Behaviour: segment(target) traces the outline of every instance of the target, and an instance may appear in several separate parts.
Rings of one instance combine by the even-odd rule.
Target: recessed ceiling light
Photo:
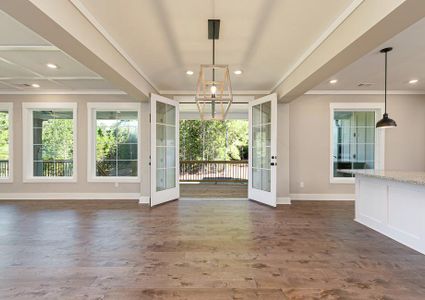
[[[409,81],[409,84],[416,84],[418,81],[418,79],[413,79]]]
[[[48,63],[47,66],[49,68],[53,69],[57,69],[58,67],[58,66],[52,63]]]
[[[34,88],[38,88],[41,86],[38,84],[34,83],[30,85]]]
[[[235,70],[234,73],[236,75],[240,75],[244,72],[241,70]]]
[[[192,75],[195,73],[191,70],[187,70],[186,73],[186,74],[191,76]]]
[[[328,82],[331,84],[335,84],[339,81],[337,79],[333,79]]]

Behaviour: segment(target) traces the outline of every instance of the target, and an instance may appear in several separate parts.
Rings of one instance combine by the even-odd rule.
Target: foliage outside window
[[[193,120],[180,120],[180,160],[244,160],[248,159],[248,122],[245,120],[229,120],[223,121],[211,120],[207,121]]]
[[[96,176],[101,177],[138,177],[138,111],[96,111]]]
[[[334,111],[333,124],[333,178],[350,177],[354,175],[340,172],[338,170],[367,169],[375,169],[375,143],[376,139],[375,118],[375,111],[348,111],[344,110],[340,111]]]
[[[74,150],[74,129],[73,110],[35,110],[32,112],[33,132],[33,177],[72,177],[74,170],[73,152]]]
[[[0,110],[0,178],[5,178],[9,177],[9,115],[8,111]]]

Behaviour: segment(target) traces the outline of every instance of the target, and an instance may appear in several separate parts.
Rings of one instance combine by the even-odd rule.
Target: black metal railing
[[[73,176],[73,160],[57,160],[55,161],[38,161],[34,162],[34,176],[53,177],[58,177]]]
[[[9,161],[7,160],[0,160],[0,178],[4,177],[8,177],[9,175]]]
[[[180,161],[180,182],[192,182],[194,181],[198,182],[246,182],[248,179],[248,161],[244,160],[238,161]]]

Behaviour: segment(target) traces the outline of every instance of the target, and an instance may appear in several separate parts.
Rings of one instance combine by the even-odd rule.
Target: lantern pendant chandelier
[[[229,69],[228,65],[220,64],[215,64],[215,40],[219,38],[220,20],[216,19],[208,19],[208,39],[212,39],[212,64],[204,64],[200,65],[200,70],[197,84],[196,95],[196,102],[200,115],[200,120],[225,120],[226,117],[233,100]]]

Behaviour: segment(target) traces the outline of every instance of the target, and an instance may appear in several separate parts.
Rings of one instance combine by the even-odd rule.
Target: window
[[[137,103],[88,103],[89,119],[91,126],[89,137],[89,151],[90,165],[88,177],[90,181],[134,182],[138,180],[140,172],[139,167],[139,152],[140,148],[139,141],[139,109],[140,105]]]
[[[24,171],[25,181],[76,181],[76,103],[23,103],[23,109],[24,131]]]
[[[383,138],[384,131],[375,128],[376,122],[382,114],[382,105],[370,103],[333,103],[331,106],[331,162],[330,175],[332,183],[354,183],[353,175],[340,172],[339,170],[366,169],[383,169],[383,149],[384,145]]]
[[[12,182],[12,145],[12,117],[13,107],[12,103],[0,103],[0,182]]]

